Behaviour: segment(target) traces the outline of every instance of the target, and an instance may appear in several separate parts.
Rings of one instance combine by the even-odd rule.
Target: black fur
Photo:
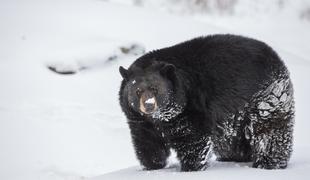
[[[232,35],[213,35],[198,38],[178,44],[174,46],[150,52],[136,60],[127,70],[121,67],[120,71],[124,79],[121,85],[119,96],[122,109],[127,117],[136,154],[142,165],[147,169],[156,169],[164,167],[171,148],[175,149],[181,164],[181,171],[189,171],[202,170],[208,166],[208,158],[212,149],[219,161],[253,161],[253,166],[266,169],[285,168],[292,152],[292,139],[294,112],[293,90],[287,69],[276,53],[265,43],[253,39]],[[151,87],[155,88],[154,93],[159,102],[159,109],[156,115],[147,115],[139,112],[138,103],[139,98],[132,92],[137,88],[149,89]],[[156,94],[157,91],[164,92]]]

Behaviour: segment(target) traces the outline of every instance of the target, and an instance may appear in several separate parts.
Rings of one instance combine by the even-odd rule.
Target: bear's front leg
[[[151,123],[144,121],[129,121],[130,131],[131,129],[131,135],[137,157],[141,164],[146,170],[150,170],[164,168],[166,164],[167,157],[169,156],[170,152],[170,150],[166,145],[163,138],[162,138]]]
[[[186,138],[183,142],[179,143],[178,144],[175,148],[177,152],[178,159],[180,160],[181,166],[181,171],[195,171],[204,170],[207,168],[209,159],[211,154],[212,143],[211,142],[210,137],[202,136],[204,137],[196,137]]]

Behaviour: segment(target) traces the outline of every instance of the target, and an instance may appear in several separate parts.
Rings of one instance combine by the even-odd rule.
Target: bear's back
[[[213,70],[226,72],[233,71],[243,71],[250,75],[251,71],[262,75],[266,75],[272,72],[281,70],[285,68],[283,63],[278,56],[269,46],[262,42],[257,40],[240,36],[232,35],[226,34],[228,35],[213,35],[197,38],[169,47],[153,51],[150,52],[138,59],[133,65],[134,66],[146,67],[151,64],[150,61],[161,61],[170,63],[175,65],[175,66],[191,73],[193,71],[201,73],[208,71],[210,76]]]
[[[274,81],[287,72],[286,67],[275,52],[267,45],[260,41],[240,36],[232,35],[210,35],[212,36],[201,37],[194,39],[169,47],[150,52],[136,60],[131,67],[139,67],[144,69],[151,65],[155,61],[160,61],[170,63],[174,65],[181,71],[186,74],[187,80],[191,81],[191,87],[194,91],[205,92],[209,95],[211,91],[213,95],[210,100],[214,97],[225,99],[229,99],[230,101],[241,102],[245,100],[249,100],[254,94]],[[242,104],[236,103],[231,103],[237,106]],[[198,94],[194,92],[193,94]]]

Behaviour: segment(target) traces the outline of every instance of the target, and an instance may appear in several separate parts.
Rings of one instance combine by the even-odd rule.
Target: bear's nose
[[[145,113],[146,114],[150,114],[157,110],[157,104],[156,99],[153,95],[149,94],[143,94],[140,100],[140,108],[141,112]]]
[[[148,112],[152,112],[155,108],[155,98],[153,97],[149,99],[147,99],[144,103],[144,107],[147,113]]]

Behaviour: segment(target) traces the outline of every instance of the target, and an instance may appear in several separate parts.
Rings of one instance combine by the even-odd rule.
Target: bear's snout
[[[156,111],[158,107],[157,106],[157,102],[155,97],[153,93],[148,92],[144,92],[141,97],[140,100],[140,111],[145,114],[151,114]]]

